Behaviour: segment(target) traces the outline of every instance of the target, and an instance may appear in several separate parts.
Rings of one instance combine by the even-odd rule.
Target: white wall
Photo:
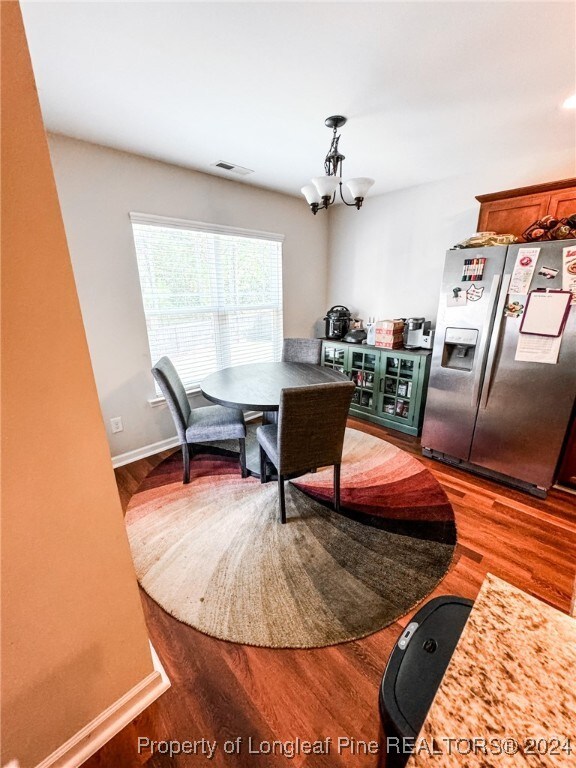
[[[360,211],[339,206],[330,210],[328,306],[343,303],[365,321],[370,315],[381,319],[399,317],[424,316],[435,321],[445,251],[476,231],[479,207],[475,195],[576,176],[575,157],[573,152],[538,154],[507,168],[500,163],[475,174],[422,185],[367,199]]]
[[[327,218],[319,216],[313,217],[303,200],[60,136],[51,135],[49,139],[52,160],[95,377],[112,456],[117,456],[172,437],[176,432],[166,407],[151,408],[147,399],[155,395],[134,245],[128,212],[135,211],[285,234],[283,255],[284,335],[289,336],[314,336],[317,320],[325,314],[327,277]],[[125,431],[115,434],[110,432],[110,417],[122,416]],[[202,404],[199,395],[192,404]]]
[[[324,325],[319,320],[332,304],[344,304],[365,320],[372,315],[379,318],[421,315],[435,320],[445,250],[475,231],[479,206],[474,195],[575,176],[574,153],[541,153],[509,168],[499,164],[475,174],[431,183],[368,199],[360,211],[339,205],[313,218],[303,200],[60,136],[50,136],[50,148],[90,352],[112,455],[118,456],[172,437],[175,431],[166,407],[153,408],[147,403],[154,390],[135,253],[128,213],[138,211],[285,234],[284,251],[284,335],[320,336]],[[109,421],[114,416],[122,416],[125,431],[112,435]],[[198,395],[192,405],[203,403]]]

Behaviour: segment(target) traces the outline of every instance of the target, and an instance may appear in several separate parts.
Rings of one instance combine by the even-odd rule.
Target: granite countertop
[[[416,743],[424,747],[408,761],[407,768],[454,768],[520,768],[536,766],[543,768],[576,766],[576,619],[562,613],[488,573]]]

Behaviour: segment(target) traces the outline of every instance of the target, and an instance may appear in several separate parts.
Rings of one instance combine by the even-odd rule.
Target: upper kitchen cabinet
[[[532,223],[548,214],[560,219],[576,212],[576,179],[572,178],[539,185],[509,190],[479,196],[475,197],[481,204],[477,228],[479,232],[486,231],[494,231],[498,233],[511,233],[519,237]]]

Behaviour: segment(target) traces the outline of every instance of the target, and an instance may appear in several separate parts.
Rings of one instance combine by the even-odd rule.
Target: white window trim
[[[136,212],[129,212],[129,219],[133,223],[145,224],[189,230],[203,231],[220,234],[234,235],[256,239],[261,239],[279,242],[283,242],[285,238],[283,234],[227,226],[223,225],[190,220]]]
[[[155,397],[148,398],[148,402],[151,407],[158,407],[163,405],[166,403],[166,399],[162,396],[153,396]],[[198,395],[202,395],[201,387],[195,387],[193,388],[189,388],[185,390],[188,397]]]
[[[266,240],[283,243],[285,239],[284,234],[235,227],[174,217],[170,217],[154,214],[133,211],[128,213],[131,223],[146,224],[187,230],[204,231],[212,233],[223,234]],[[155,394],[147,400],[150,407],[159,407],[166,405],[166,400],[163,396]],[[199,386],[185,388],[186,395],[189,397],[203,394]],[[252,419],[256,412],[249,412]]]

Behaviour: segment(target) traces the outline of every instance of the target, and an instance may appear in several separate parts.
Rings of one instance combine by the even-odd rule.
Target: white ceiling
[[[294,194],[314,175],[320,175],[332,135],[323,118],[339,112],[350,120],[341,131],[340,149],[346,157],[344,176],[373,176],[377,181],[370,195],[477,170],[487,164],[529,158],[531,154],[575,148],[575,112],[560,109],[564,99],[575,91],[575,14],[573,2],[332,2],[328,3],[112,2],[22,2],[23,14],[45,121],[48,130],[219,175],[228,175],[210,166],[221,159],[253,169],[256,173],[238,180]]]

